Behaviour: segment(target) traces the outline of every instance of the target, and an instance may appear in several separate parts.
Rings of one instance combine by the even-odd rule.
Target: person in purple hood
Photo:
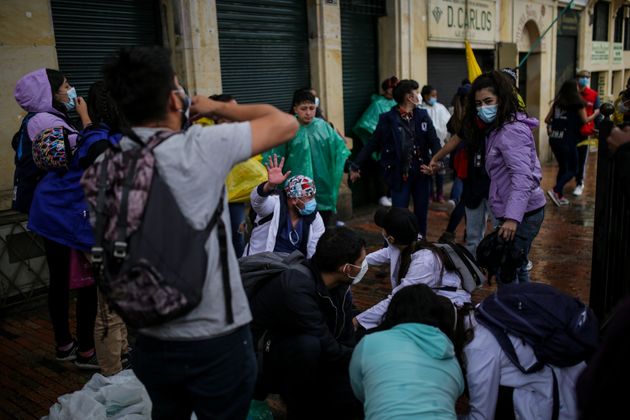
[[[503,239],[514,242],[514,249],[521,253],[523,264],[517,271],[515,278],[502,278],[500,270],[496,277],[500,283],[521,282],[528,282],[527,258],[533,241],[539,231],[544,218],[545,195],[540,186],[542,176],[540,163],[536,151],[532,130],[538,126],[538,120],[528,117],[518,100],[510,81],[499,70],[480,75],[474,82],[468,97],[468,103],[464,126],[472,142],[486,152],[479,157],[484,158],[484,164],[490,180],[489,201],[492,213],[500,222],[499,234]]]
[[[75,89],[71,87],[62,73],[56,70],[42,68],[25,75],[17,83],[14,93],[15,101],[28,113],[23,117],[19,135],[18,144],[13,144],[16,152],[13,201],[12,208],[23,213],[29,213],[35,188],[45,173],[36,167],[30,157],[30,142],[42,131],[49,128],[63,126],[68,130],[70,146],[74,147],[77,139],[78,131],[68,116],[68,111],[75,108],[81,99],[77,97]]]

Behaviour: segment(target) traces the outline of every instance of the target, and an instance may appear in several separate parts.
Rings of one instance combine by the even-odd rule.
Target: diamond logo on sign
[[[443,13],[442,9],[438,6],[437,6],[433,9],[432,14],[435,19],[436,23],[439,23],[441,17]]]

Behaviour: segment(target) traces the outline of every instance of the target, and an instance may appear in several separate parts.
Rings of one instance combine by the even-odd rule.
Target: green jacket
[[[331,211],[336,212],[336,206],[339,187],[342,179],[344,166],[350,152],[347,148],[343,139],[332,127],[328,122],[316,117],[309,125],[300,127],[296,136],[289,142],[266,152],[263,156],[263,162],[267,162],[269,156],[277,155],[285,158],[284,172],[291,170],[291,176],[302,175],[307,176],[313,179],[317,190],[316,197],[318,211]]]

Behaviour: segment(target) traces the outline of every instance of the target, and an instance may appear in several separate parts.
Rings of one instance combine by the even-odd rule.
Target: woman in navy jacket
[[[426,236],[429,195],[431,177],[422,173],[420,167],[430,161],[432,156],[440,149],[440,143],[431,119],[425,110],[417,108],[419,103],[418,84],[415,80],[403,80],[394,88],[394,98],[398,104],[389,111],[380,115],[378,124],[373,137],[360,152],[355,163],[350,166],[350,178],[352,183],[360,177],[360,168],[366,164],[374,151],[380,152],[381,156],[379,161],[384,171],[384,178],[392,194],[392,203],[394,207],[408,208],[411,197],[414,203],[414,212],[419,222],[421,236]]]

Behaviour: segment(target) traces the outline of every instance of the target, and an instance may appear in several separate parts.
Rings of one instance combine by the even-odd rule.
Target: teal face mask
[[[477,107],[477,113],[480,119],[484,122],[488,124],[493,122],[496,118],[496,116],[498,107],[497,103],[493,105],[489,105]]]
[[[76,106],[77,93],[74,87],[71,87],[67,92],[68,100],[69,101],[64,103],[66,109],[71,110],[75,108]]]
[[[433,97],[432,97],[430,98],[429,99],[427,103],[431,106],[434,106],[437,102],[437,98]]]
[[[317,206],[317,202],[314,198],[313,199],[309,201],[304,203],[304,208],[302,209],[298,209],[300,215],[305,216],[312,214],[316,211]]]
[[[587,77],[582,77],[578,79],[578,83],[580,87],[584,87],[588,86],[589,82],[589,78]]]

